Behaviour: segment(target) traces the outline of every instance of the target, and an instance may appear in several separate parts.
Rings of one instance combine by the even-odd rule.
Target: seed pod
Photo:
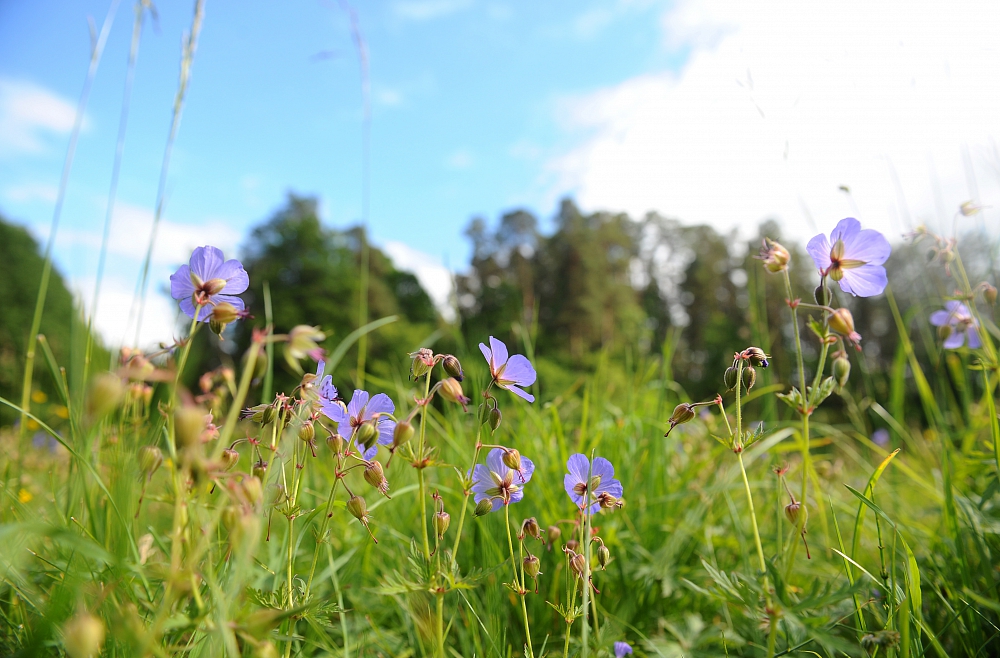
[[[185,406],[177,409],[174,414],[175,431],[178,447],[190,447],[199,444],[206,426],[206,416],[203,409],[191,406]]]
[[[756,379],[756,371],[753,366],[749,365],[743,368],[742,377],[744,386],[748,391],[755,385]]]
[[[602,542],[597,549],[597,558],[598,562],[602,568],[604,570],[611,559],[610,551]]]
[[[259,458],[258,461],[253,464],[251,472],[253,476],[257,478],[262,482],[264,478],[268,467],[268,462]]]
[[[849,336],[854,333],[855,327],[852,314],[847,308],[838,308],[830,315],[827,321],[830,328],[834,331],[844,336]]]
[[[688,422],[695,417],[694,406],[688,403],[683,403],[676,406],[671,416],[668,420],[670,427],[664,436],[668,436],[671,431],[678,425]]]
[[[998,297],[998,291],[996,287],[988,283],[982,283],[982,293],[984,301],[989,305],[992,306],[996,304]]]
[[[841,355],[834,359],[832,366],[832,373],[839,387],[843,388],[848,382],[851,370],[851,363],[845,356]]]
[[[409,421],[403,420],[397,423],[393,432],[393,440],[392,447],[396,448],[410,441],[414,435],[415,430],[412,424]]]
[[[157,446],[147,445],[139,449],[138,456],[138,460],[141,472],[148,478],[153,475],[163,462],[163,456],[161,451]]]
[[[546,531],[546,536],[550,546],[554,545],[561,537],[561,530],[558,526],[554,525],[550,525]]]
[[[342,455],[345,443],[344,438],[338,433],[332,433],[325,439],[328,446],[334,454],[339,456]]]
[[[801,513],[804,517],[802,525],[805,526],[805,521],[808,516],[808,511],[799,501],[794,501],[785,506],[785,513],[786,517],[793,526],[798,526],[799,522],[799,516]]]
[[[458,359],[454,356],[449,354],[444,356],[442,360],[442,364],[443,368],[448,375],[460,382],[462,382],[464,378],[464,373],[461,365]]]
[[[619,500],[608,492],[602,492],[597,495],[597,502],[600,508],[605,509],[611,509],[619,505]]]
[[[736,388],[738,381],[739,371],[736,366],[731,366],[726,369],[724,376],[724,383],[726,387],[726,390],[733,390]]]
[[[118,376],[108,372],[97,374],[91,381],[86,400],[88,416],[95,421],[100,419],[112,412],[120,405],[125,393],[125,388]]]
[[[945,324],[938,327],[937,332],[938,337],[942,340],[946,340],[950,337],[953,332],[953,327],[949,324]]]
[[[579,542],[574,539],[569,539],[565,545],[566,549],[574,552],[579,549]]]
[[[239,318],[239,311],[231,304],[227,302],[221,302],[213,307],[209,319],[210,329],[217,335],[221,336],[226,326]]]
[[[411,369],[411,373],[414,379],[418,379],[428,373],[434,364],[434,354],[429,348],[422,348],[409,355],[412,357]]]
[[[261,479],[255,476],[243,479],[241,483],[243,494],[247,500],[249,502],[254,505],[258,504],[263,498],[263,491]]]
[[[521,536],[530,536],[539,540],[541,539],[541,530],[537,520],[533,517],[524,520],[521,527]]]
[[[523,560],[523,567],[525,575],[534,579],[540,574],[540,561],[538,557],[529,553]]]
[[[349,512],[358,520],[366,520],[368,516],[366,502],[364,498],[355,494],[348,501],[346,505]]]
[[[364,479],[372,486],[377,489],[380,493],[388,498],[388,491],[389,485],[384,475],[384,471],[379,461],[375,460],[371,460],[366,466],[364,470]]]
[[[358,445],[368,447],[377,439],[378,432],[373,421],[366,421],[359,426],[357,430],[356,440]]]
[[[823,306],[828,306],[830,299],[830,294],[826,286],[821,284],[814,291],[814,298],[817,304]]]
[[[485,515],[491,512],[493,508],[493,503],[491,499],[487,498],[480,501],[476,506],[474,513],[474,517],[480,517]]]
[[[499,408],[495,407],[490,409],[487,416],[487,422],[491,428],[491,430],[495,432],[500,425],[502,421],[502,415]]]
[[[570,567],[575,574],[582,579],[585,573],[587,565],[585,555],[575,553],[571,550],[569,554],[570,556]]]
[[[461,404],[464,408],[470,400],[464,395],[461,384],[457,379],[450,377],[441,381],[439,390],[443,398],[450,402]]]
[[[502,462],[509,468],[515,471],[520,471],[522,466],[520,452],[515,449],[507,449],[502,456]]]
[[[435,513],[433,521],[435,531],[439,540],[443,538],[449,527],[450,523],[450,515],[442,510],[442,511]]]
[[[305,420],[300,426],[298,432],[298,438],[304,442],[308,443],[313,441],[315,437],[315,428],[312,420]]]
[[[228,471],[235,467],[239,460],[239,452],[232,448],[227,448],[222,452],[221,461],[224,471]]]
[[[96,658],[99,654],[105,638],[105,626],[101,619],[87,612],[81,612],[68,621],[63,628],[64,646],[70,658]]]

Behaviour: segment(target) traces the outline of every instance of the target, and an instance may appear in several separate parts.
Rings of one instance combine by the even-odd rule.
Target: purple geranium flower
[[[612,499],[616,501],[623,496],[623,488],[621,482],[614,478],[614,467],[607,459],[600,457],[595,457],[592,469],[588,459],[585,455],[577,453],[571,456],[567,462],[568,473],[564,476],[564,487],[567,493],[573,501],[580,509],[584,509],[586,500],[590,502],[589,513],[594,514],[602,508],[602,499],[608,501]]]
[[[492,379],[499,387],[510,391],[530,402],[534,402],[534,396],[522,390],[519,386],[529,386],[536,381],[536,373],[530,361],[522,355],[516,355],[509,357],[506,345],[501,341],[490,336],[489,340],[490,346],[480,343],[479,347],[489,364]]]
[[[355,390],[345,410],[343,403],[333,400],[320,399],[321,412],[338,424],[338,431],[349,443],[356,429],[366,422],[372,421],[376,414],[389,414],[394,413],[394,404],[388,396],[382,393],[371,396],[367,391]],[[391,445],[396,423],[384,415],[380,415],[375,422],[378,434],[377,445]],[[366,460],[372,459],[377,451],[376,443],[366,446],[359,443],[358,448]]]
[[[475,465],[473,473],[473,483],[471,488],[475,495],[474,499],[477,504],[487,499],[492,501],[492,511],[498,510],[502,504],[509,504],[519,502],[523,497],[523,485],[529,481],[534,471],[533,461],[521,456],[521,468],[519,472],[515,471],[507,466],[503,461],[504,450],[500,448],[493,448],[487,457],[485,466],[480,464]]]
[[[614,643],[614,649],[616,658],[622,658],[627,655],[633,654],[633,650],[631,646],[626,642],[622,641],[618,641]]]
[[[840,221],[828,238],[823,233],[814,237],[807,243],[807,250],[821,274],[839,282],[842,290],[855,296],[868,297],[882,293],[887,285],[887,275],[883,265],[890,255],[891,248],[884,235],[872,229],[862,229],[859,221],[854,218],[846,218]]]
[[[200,308],[206,306],[212,306],[222,303],[229,303],[239,311],[243,311],[245,307],[243,300],[235,295],[248,290],[249,278],[241,263],[237,259],[225,260],[222,250],[211,246],[197,247],[193,252],[188,265],[183,265],[170,277],[171,289],[171,296],[180,303],[181,310],[189,317],[193,319],[198,306],[198,321],[206,322],[210,321],[211,309]]]
[[[888,447],[890,440],[890,434],[886,428],[880,428],[875,430],[871,438],[874,443],[880,447],[884,448]]]
[[[957,349],[967,344],[970,349],[976,349],[982,346],[978,330],[978,322],[963,303],[955,300],[946,301],[946,310],[940,310],[931,314],[930,321],[932,325],[940,327],[949,327],[948,333],[942,346],[947,349]]]
[[[314,384],[314,389],[317,393],[321,401],[328,403],[337,400],[339,395],[338,391],[332,382],[332,375],[324,375],[325,371],[325,360],[319,358],[316,373],[316,384]]]

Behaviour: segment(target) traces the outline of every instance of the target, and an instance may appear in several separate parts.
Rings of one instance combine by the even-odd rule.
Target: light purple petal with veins
[[[378,443],[381,445],[391,445],[393,441],[393,436],[396,423],[390,419],[385,418],[379,421],[377,426],[378,432]]]
[[[504,464],[502,460],[504,452],[501,448],[493,448],[488,454],[486,461],[488,469],[502,478],[508,473],[511,469]]]
[[[843,278],[839,283],[843,291],[862,297],[868,297],[880,294],[888,284],[886,269],[880,265],[866,265],[858,268],[843,270]]]
[[[212,278],[225,279],[226,285],[223,290],[226,294],[238,294],[246,291],[249,285],[249,277],[242,264],[237,259],[232,259],[225,262],[217,268]]]
[[[939,310],[931,313],[929,320],[932,325],[941,327],[950,323],[951,313],[946,310]]]
[[[225,261],[223,253],[220,249],[210,246],[196,248],[191,255],[190,262],[191,271],[204,281],[214,278],[218,278],[215,273],[218,268],[222,266]]]
[[[809,240],[806,249],[809,254],[812,258],[818,270],[824,271],[830,267],[830,253],[831,247],[826,235],[820,234]]]
[[[532,365],[528,359],[522,355],[515,355],[509,358],[502,374],[500,380],[506,382],[508,381],[520,386],[529,386],[535,382],[537,375]]]
[[[361,390],[355,390],[353,393],[352,398],[348,405],[348,413],[352,419],[359,419],[369,401],[370,396],[368,392]]]
[[[394,413],[394,404],[388,396],[382,392],[371,397],[365,406],[364,413],[364,419],[369,420],[373,418],[375,414],[390,413]]]
[[[188,265],[182,265],[175,273],[170,276],[171,290],[171,296],[176,300],[180,300],[186,297],[190,298],[193,294],[195,289],[190,277],[190,269]]]
[[[506,345],[501,341],[490,335],[489,339],[492,356],[491,364],[496,372],[508,362],[508,353]]]
[[[341,424],[346,423],[349,425],[347,412],[341,404],[330,399],[325,399],[320,402],[321,412],[328,418],[334,422],[338,423],[338,432],[343,435]]]
[[[501,387],[515,394],[529,402],[533,403],[535,399],[534,396],[524,391],[516,386],[512,384],[506,385],[501,385]]]

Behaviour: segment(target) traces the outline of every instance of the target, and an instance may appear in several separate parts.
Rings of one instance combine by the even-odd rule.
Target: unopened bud
[[[554,545],[561,537],[561,530],[558,526],[554,525],[550,525],[546,531],[546,536],[548,541],[550,545]]]
[[[221,461],[224,471],[228,471],[235,467],[239,460],[239,452],[232,448],[227,448],[222,452]]]
[[[373,421],[366,421],[358,427],[356,436],[357,444],[366,448],[370,447],[377,437],[378,432]]]
[[[586,559],[584,555],[575,553],[570,548],[570,567],[575,574],[582,579],[586,571],[587,564],[586,563]]]
[[[845,308],[838,308],[830,315],[827,321],[830,328],[834,331],[844,336],[849,336],[855,332],[855,327],[853,317],[850,311]]]
[[[268,463],[267,461],[260,459],[254,463],[252,467],[252,475],[262,481],[264,478],[267,471]]]
[[[779,243],[768,238],[764,238],[763,242],[763,246],[760,251],[759,257],[764,263],[765,269],[772,273],[776,273],[785,270],[790,260],[790,255],[786,248]]]
[[[937,330],[938,337],[942,340],[945,340],[950,337],[953,332],[953,327],[949,324],[945,324],[938,327]]]
[[[435,531],[439,540],[444,536],[448,529],[450,524],[450,515],[446,512],[440,511],[435,514],[433,520]]]
[[[507,449],[502,456],[502,462],[509,468],[515,471],[520,471],[522,466],[521,457],[519,451],[515,449]]]
[[[250,477],[243,479],[242,484],[241,482],[243,494],[250,503],[254,505],[258,504],[263,499],[263,489],[261,479],[255,476]]]
[[[105,626],[101,619],[87,612],[81,612],[68,621],[63,628],[64,646],[70,658],[96,658],[99,654],[105,638]]]
[[[239,318],[239,312],[232,303],[222,302],[213,307],[212,311],[209,317],[209,322],[211,330],[217,335],[221,336],[227,325],[231,323]]]
[[[756,370],[752,366],[748,365],[743,368],[742,377],[744,387],[749,391],[755,384],[756,380]]]
[[[724,385],[726,386],[726,390],[734,390],[738,384],[739,371],[736,366],[731,366],[726,369],[724,376]]]
[[[315,428],[312,420],[305,420],[300,426],[298,432],[298,438],[304,442],[308,443],[313,441],[315,437]]]
[[[412,357],[411,369],[411,373],[414,379],[420,378],[428,373],[434,365],[434,354],[430,349],[422,348],[409,355]]]
[[[94,420],[99,420],[116,409],[124,398],[125,388],[118,376],[108,372],[97,374],[91,381],[86,400],[88,415]]]
[[[443,368],[448,375],[461,383],[464,379],[464,373],[461,365],[458,359],[454,356],[449,354],[444,356],[442,363]]]
[[[401,420],[396,425],[393,432],[393,440],[392,447],[396,448],[410,441],[414,435],[415,430],[412,424],[406,420]]]
[[[440,386],[440,392],[443,398],[451,402],[461,404],[464,408],[470,400],[464,394],[460,382],[454,378],[450,377],[441,381]]]
[[[821,284],[814,291],[814,298],[817,304],[823,306],[828,306],[830,299],[830,294],[826,286]]]
[[[785,506],[785,513],[786,517],[792,525],[798,526],[800,514],[804,515],[807,519],[808,515],[807,509],[798,501],[794,501]],[[805,520],[803,520],[803,528],[805,524]]]
[[[619,506],[619,499],[607,492],[602,492],[597,495],[597,502],[600,508],[605,509],[611,509]]]
[[[492,499],[487,498],[480,501],[476,506],[474,512],[474,517],[480,517],[485,515],[489,513],[493,510],[493,503]]]
[[[269,404],[262,404],[243,410],[242,415],[244,418],[248,418],[253,422],[262,425],[268,424],[274,421],[276,413],[274,406]]]
[[[377,489],[380,493],[388,498],[388,491],[389,485],[384,475],[384,471],[379,461],[375,460],[371,460],[366,466],[364,470],[364,479],[372,486]]]
[[[367,507],[365,499],[361,496],[355,495],[348,500],[346,506],[349,512],[358,520],[367,520]]]
[[[140,470],[145,476],[150,477],[157,471],[163,461],[163,456],[161,451],[157,446],[147,445],[141,448],[138,452],[138,459]]]
[[[177,409],[174,414],[175,434],[178,446],[183,447],[189,447],[199,444],[206,426],[206,418],[205,411],[199,407],[189,406],[184,406]]]
[[[523,567],[525,575],[534,579],[540,574],[540,561],[538,557],[529,553],[523,560]]]
[[[764,368],[769,366],[768,356],[760,347],[748,347],[745,351],[752,365]]]
[[[998,291],[996,287],[988,283],[982,283],[982,293],[984,301],[989,305],[992,306],[996,304],[998,297]]]
[[[851,364],[846,356],[839,356],[833,361],[832,368],[832,373],[839,387],[843,388],[848,382],[851,370]]]
[[[609,549],[602,543],[601,543],[596,552],[598,562],[602,568],[602,570],[606,568],[607,564],[611,561],[611,554]]]
[[[574,539],[570,539],[566,542],[565,546],[568,550],[573,551],[578,550],[579,546],[579,542]]]
[[[666,436],[678,425],[688,422],[695,417],[694,406],[688,403],[683,403],[676,406],[671,416],[668,420],[670,426],[665,435]]]
[[[500,425],[502,421],[502,414],[499,408],[494,407],[490,409],[487,415],[487,421],[491,429],[491,430],[495,431]]]
[[[521,527],[521,536],[530,536],[539,540],[541,539],[541,530],[537,520],[533,517],[524,520]]]
[[[299,325],[292,328],[288,335],[288,340],[285,350],[285,355],[290,364],[296,366],[296,370],[300,372],[297,361],[312,355],[322,356],[318,343],[326,339],[325,333],[318,327],[303,325]]]
[[[344,438],[338,433],[332,433],[325,439],[328,446],[334,454],[339,456],[342,455],[345,443]]]

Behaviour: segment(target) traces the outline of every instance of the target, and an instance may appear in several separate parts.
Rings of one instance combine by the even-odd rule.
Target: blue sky
[[[527,207],[547,221],[562,195],[573,194],[586,209],[626,210],[636,216],[650,210],[724,228],[751,228],[762,219],[776,216],[799,238],[827,228],[848,213],[895,236],[921,221],[946,226],[958,204],[970,198],[1000,208],[995,138],[1000,130],[1000,70],[990,26],[998,24],[995,2],[944,10],[910,4],[828,3],[781,9],[765,3],[632,1],[519,3],[470,0],[396,0],[355,6],[370,58],[372,117],[370,222],[372,237],[444,299],[450,269],[462,269],[469,251],[461,232],[474,214],[494,218],[509,208]],[[288,190],[319,196],[326,223],[343,228],[361,219],[361,83],[348,14],[334,1],[208,3],[168,182],[167,204],[152,279],[162,282],[191,247],[208,242],[234,251],[251,227],[281,205]],[[89,53],[88,15],[101,29],[107,2],[29,2],[0,2],[0,212],[46,237],[75,105],[84,79]],[[107,286],[97,324],[109,335],[119,329],[145,244],[178,75],[181,36],[190,25],[193,2],[159,3],[158,21],[143,30],[118,197]],[[129,1],[121,3],[95,83],[66,201],[56,252],[58,265],[89,298],[112,165],[133,14]],[[152,308],[146,340],[169,338],[173,308],[161,294]],[[992,209],[972,220],[987,228],[1000,223]],[[855,196],[847,199],[838,186],[848,184]]]

